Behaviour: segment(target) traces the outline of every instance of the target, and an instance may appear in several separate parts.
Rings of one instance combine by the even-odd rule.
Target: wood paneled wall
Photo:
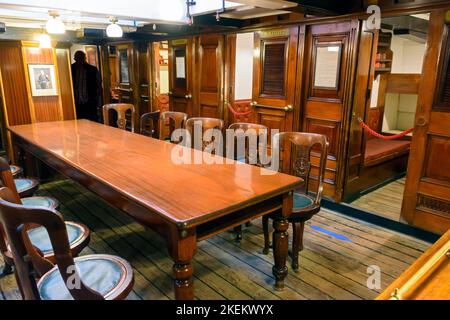
[[[16,125],[47,121],[68,120],[75,118],[72,83],[69,55],[69,50],[65,48],[58,48],[40,49],[37,42],[19,41],[2,41],[0,44],[0,82],[3,112],[2,122],[4,127]],[[28,67],[29,64],[49,64],[55,66],[55,72],[57,91],[57,95],[53,96],[33,97],[31,92],[31,88]],[[8,135],[8,153],[11,159],[13,157],[11,142]]]
[[[31,114],[33,122],[40,122],[55,121],[62,118],[61,111],[61,106],[59,98],[59,95],[55,96],[46,96],[42,97],[30,95],[30,105],[32,113]],[[28,71],[28,64],[42,64],[55,65],[54,60],[54,49],[43,49],[29,44],[25,44],[22,46],[24,62],[25,77],[29,82]],[[28,82],[29,87],[32,85]],[[55,71],[55,77],[56,75],[56,69]]]
[[[31,123],[31,113],[29,105],[28,93],[22,56],[22,52],[20,43],[14,42],[0,42],[0,55],[1,89],[5,120],[6,125],[17,125]]]

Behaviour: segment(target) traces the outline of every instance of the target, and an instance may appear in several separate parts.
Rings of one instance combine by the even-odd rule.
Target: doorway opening
[[[170,110],[169,109],[169,56],[168,58],[169,52],[168,41],[161,41],[153,44],[154,53],[155,83],[155,91],[153,104],[154,108],[153,109],[154,111],[158,110],[162,112]]]
[[[370,128],[363,131],[363,155],[360,166],[360,175],[351,191],[346,194],[347,201],[352,206],[391,220],[402,222],[401,212],[405,186],[406,175],[411,143],[414,134],[413,130],[419,92],[419,85],[422,75],[422,68],[426,49],[429,18],[429,13],[412,15],[382,18],[382,28],[375,37],[376,56],[372,65],[373,70],[373,80],[370,101],[367,106],[364,119],[360,119]]]

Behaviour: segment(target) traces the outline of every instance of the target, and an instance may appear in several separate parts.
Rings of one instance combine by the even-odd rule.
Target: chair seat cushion
[[[10,169],[13,176],[20,175],[18,174],[22,173],[22,168],[18,166],[14,165],[10,165]]]
[[[22,179],[15,179],[15,185],[18,192],[19,193],[30,189],[36,186],[37,181],[33,179],[29,179],[23,178],[25,179],[20,178]]]
[[[47,231],[44,227],[38,227],[28,231],[29,238],[34,246],[36,247],[45,255],[53,254],[53,249]],[[78,244],[86,235],[86,227],[80,224],[70,221],[66,221],[66,226],[69,242],[71,248]]]
[[[80,257],[74,259],[76,268],[81,279],[84,284],[91,289],[103,295],[105,299],[112,299],[125,288],[130,286],[133,277],[131,267],[127,261],[119,257],[107,255],[89,255]],[[58,268],[56,266],[39,279],[38,286],[40,295],[43,300],[74,300],[69,292],[62,278]]]
[[[30,197],[22,198],[21,200],[23,205],[27,206],[40,207],[44,208],[55,209],[57,208],[59,204],[57,200],[51,197],[35,196],[34,197]]]
[[[303,209],[308,207],[312,205],[314,201],[313,200],[312,198],[304,194],[298,193],[294,193],[293,198],[293,205],[294,209]]]

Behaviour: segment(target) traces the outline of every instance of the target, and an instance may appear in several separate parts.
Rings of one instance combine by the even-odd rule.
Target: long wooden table
[[[449,230],[434,244],[384,291],[377,297],[377,300],[450,300],[450,230]]]
[[[155,231],[166,240],[169,254],[173,260],[175,295],[176,299],[194,299],[192,278],[193,270],[191,261],[196,252],[197,242],[269,213],[279,213],[273,223],[274,265],[275,288],[282,290],[287,272],[286,262],[288,243],[288,218],[292,208],[292,190],[302,182],[299,178],[280,173],[261,175],[260,168],[234,162],[230,164],[175,164],[171,159],[173,144],[85,120],[49,122],[9,127],[14,143],[21,155],[29,153],[101,197],[113,205],[127,213],[139,222]],[[187,149],[193,156],[201,151]]]

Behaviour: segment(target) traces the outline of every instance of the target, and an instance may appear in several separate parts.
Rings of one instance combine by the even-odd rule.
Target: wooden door
[[[223,119],[224,81],[224,35],[217,34],[200,36],[195,38],[195,57],[194,90],[195,94],[194,103],[194,116],[217,118]]]
[[[255,52],[253,70],[253,85],[252,102],[251,104],[254,109],[256,123],[264,125],[271,129],[277,129],[281,132],[286,131],[292,131],[293,127],[293,119],[295,88],[295,81],[297,60],[298,26],[256,32],[254,38],[254,44]]]
[[[305,33],[305,47],[304,51],[303,68],[299,69],[299,77],[303,79],[301,86],[302,101],[300,123],[301,131],[323,134],[327,136],[330,145],[325,175],[324,194],[338,202],[342,198],[348,143],[347,138],[350,126],[351,98],[354,88],[354,74],[356,66],[359,29],[359,23],[356,19],[333,23],[312,25],[307,27]],[[314,158],[311,171],[313,176],[318,169],[318,159]]]
[[[116,59],[118,82],[118,88],[119,102],[124,103],[129,103],[134,104],[133,85],[133,65],[132,67],[133,59],[133,46],[129,44],[117,45],[117,61]]]
[[[169,82],[170,110],[187,113],[190,117],[194,116],[192,99],[193,97],[193,40],[190,36],[189,38],[179,39],[169,41]]]
[[[431,12],[427,48],[424,60],[422,77],[419,87],[419,93],[415,124],[407,173],[402,210],[402,218],[409,223],[424,229],[441,234],[450,228],[450,20],[444,19],[450,16],[450,12],[446,13],[444,9]]]

